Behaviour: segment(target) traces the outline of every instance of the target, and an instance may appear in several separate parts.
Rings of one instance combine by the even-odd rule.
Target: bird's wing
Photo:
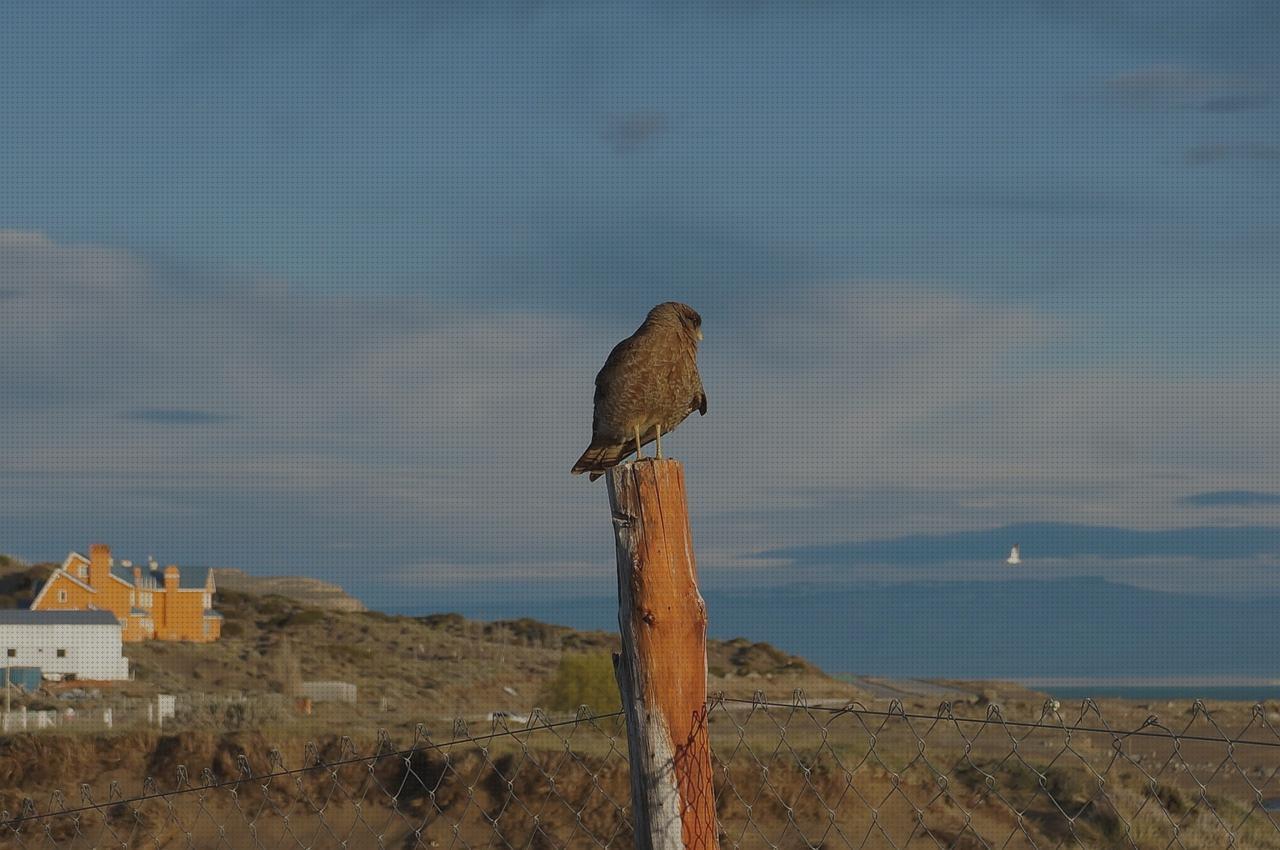
[[[618,343],[610,353],[595,379],[593,434],[599,434],[598,427],[602,404],[615,405],[622,402],[634,392],[637,375],[647,374],[653,348],[638,330],[637,333]]]
[[[618,343],[611,351],[595,380],[597,398],[603,390],[607,392],[620,378],[625,378],[628,371],[646,361],[651,351],[642,333],[638,332]]]

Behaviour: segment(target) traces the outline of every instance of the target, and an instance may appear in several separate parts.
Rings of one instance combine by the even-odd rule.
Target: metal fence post
[[[678,461],[647,459],[609,469],[607,479],[615,535],[622,652],[613,656],[627,724],[636,850],[718,850],[718,836],[706,713],[706,607],[698,588],[682,466]]]

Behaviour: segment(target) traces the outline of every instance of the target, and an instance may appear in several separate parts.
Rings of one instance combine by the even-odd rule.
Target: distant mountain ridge
[[[799,566],[845,566],[865,563],[901,566],[919,566],[958,561],[1002,560],[1013,543],[1023,543],[1023,558],[1068,558],[1085,557],[1130,558],[1170,557],[1215,559],[1228,552],[1232,557],[1280,555],[1280,526],[1198,526],[1151,530],[1052,522],[1026,522],[989,529],[959,531],[934,535],[911,535],[819,545],[782,548],[761,552],[759,558],[792,560]]]

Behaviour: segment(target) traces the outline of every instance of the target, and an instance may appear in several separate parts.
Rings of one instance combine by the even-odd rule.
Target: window
[[[211,608],[211,594],[205,593],[203,596],[203,606],[206,610]]]
[[[7,657],[12,658],[16,657],[17,653],[16,648],[7,648]]]
[[[134,591],[130,591],[129,597],[129,601],[130,607],[136,607],[136,594]]]
[[[67,600],[67,591],[64,589],[58,591],[58,603],[65,603]]]
[[[88,574],[88,567],[82,563],[78,568],[78,574],[81,579],[87,578]]]
[[[56,656],[59,658],[65,658],[67,655],[67,650],[64,648],[60,648],[56,650]]]
[[[140,607],[145,608],[150,608],[152,605],[152,594],[148,592],[143,592],[140,596]]]

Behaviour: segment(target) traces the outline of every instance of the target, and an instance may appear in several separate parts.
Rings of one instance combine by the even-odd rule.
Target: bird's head
[[[648,318],[663,321],[673,321],[677,323],[695,340],[703,340],[702,323],[702,318],[691,306],[678,302],[666,302],[657,306],[650,311]]]

